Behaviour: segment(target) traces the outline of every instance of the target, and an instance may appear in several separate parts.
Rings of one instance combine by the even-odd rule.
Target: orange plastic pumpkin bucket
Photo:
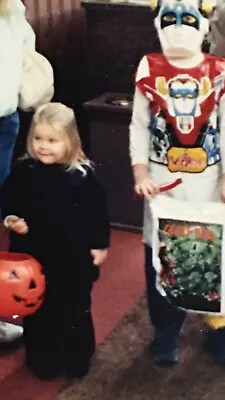
[[[0,252],[0,317],[11,317],[15,315],[21,317],[27,316],[36,312],[42,304],[46,287],[46,280],[41,267],[40,263],[28,254],[24,254],[4,252]]]

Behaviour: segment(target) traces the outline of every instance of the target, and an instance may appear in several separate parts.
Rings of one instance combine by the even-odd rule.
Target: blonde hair
[[[64,163],[68,166],[68,170],[77,169],[82,169],[82,165],[90,165],[90,162],[84,153],[82,149],[81,139],[79,135],[75,116],[73,110],[65,105],[61,103],[56,102],[52,102],[45,105],[40,106],[35,112],[32,120],[31,127],[28,134],[27,141],[27,153],[31,158],[36,159],[35,155],[33,151],[32,140],[33,136],[33,132],[36,125],[44,123],[48,124],[53,130],[61,134],[65,135],[65,139],[68,139],[68,147]]]
[[[13,6],[13,0],[0,0],[0,16],[10,16],[12,12]]]

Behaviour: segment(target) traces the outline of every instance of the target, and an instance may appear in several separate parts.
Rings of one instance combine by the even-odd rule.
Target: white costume
[[[25,8],[21,0],[13,0],[13,5],[12,14],[9,16],[0,16],[0,86],[1,90],[0,97],[0,117],[6,116],[15,112],[18,105],[18,97],[21,75],[22,71],[23,55],[24,46],[35,49],[35,35],[25,16]],[[23,333],[23,328],[20,326],[0,321],[0,344],[13,342],[21,337]]]
[[[203,1],[200,3],[196,0],[161,0],[158,5],[152,0],[158,11],[155,22],[163,53],[145,55],[141,60],[136,75],[136,86],[134,98],[132,120],[130,126],[130,155],[132,165],[144,165],[149,167],[149,175],[153,181],[159,184],[181,178],[183,183],[166,194],[180,200],[219,201],[221,176],[225,173],[225,59],[202,53],[201,49],[202,43],[209,30],[209,20],[203,16],[200,10],[211,13],[215,3],[211,7]],[[223,34],[225,9],[224,2],[220,0],[218,10],[212,19],[212,42],[211,51],[216,54],[221,53],[225,56],[225,47]],[[144,243],[151,247],[152,227],[150,209],[146,200],[144,215]],[[224,52],[220,49],[223,44]]]

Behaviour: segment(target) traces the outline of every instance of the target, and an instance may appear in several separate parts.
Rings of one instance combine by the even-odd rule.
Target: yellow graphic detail
[[[167,82],[165,77],[162,76],[156,77],[155,83],[156,91],[163,96],[167,96],[169,93],[168,85],[172,82],[180,82],[181,79],[185,77],[190,83],[191,81],[191,80],[188,75],[178,75],[177,77],[172,79]],[[199,86],[199,95],[204,98],[205,97],[210,93],[211,93],[212,88],[210,79],[206,76],[201,78]],[[197,85],[197,80],[193,80],[194,83],[195,81]]]
[[[203,317],[203,322],[209,326],[210,327],[214,329],[224,328],[225,326],[225,316],[219,316],[207,315]]]
[[[157,8],[158,4],[158,0],[149,0],[149,4],[151,9],[154,10]]]
[[[201,8],[208,16],[213,10],[213,5],[209,3],[211,2],[207,0],[202,0],[201,7]]]
[[[211,86],[211,82],[209,78],[210,77],[204,77],[202,78],[201,78],[200,95],[201,96],[205,96],[210,92],[212,88]]]
[[[206,151],[202,147],[196,148],[185,148],[171,147],[167,153],[168,169],[172,172],[186,172],[195,173],[204,171],[206,168],[208,163],[208,159]]]
[[[157,77],[156,78],[155,84],[156,88],[156,91],[162,95],[168,95],[168,85],[166,81],[165,77],[161,76]]]

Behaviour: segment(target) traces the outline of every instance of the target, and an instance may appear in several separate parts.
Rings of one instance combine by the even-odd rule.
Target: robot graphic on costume
[[[150,101],[150,113],[151,119],[149,128],[150,132],[150,160],[167,166],[171,172],[190,172],[195,173],[204,171],[208,165],[212,165],[220,161],[220,155],[218,143],[219,128],[217,115],[219,100],[224,91],[224,72],[222,62],[218,60],[213,60],[207,55],[201,63],[192,68],[176,68],[167,59],[186,58],[191,57],[200,50],[203,39],[208,30],[208,20],[202,14],[197,0],[187,0],[183,3],[179,0],[163,0],[158,9],[158,13],[155,19],[155,24],[164,54],[156,53],[146,55],[140,62],[136,78],[137,86]]]
[[[168,84],[169,97],[168,110],[171,115],[176,117],[176,121],[178,129],[184,134],[188,134],[193,128],[194,124],[194,118],[196,115],[200,115],[200,108],[198,103],[199,93],[199,88],[198,83],[194,80],[182,78],[182,76],[179,78],[178,76],[175,80],[171,80]]]
[[[201,116],[201,110],[200,106],[203,101],[209,97],[212,92],[210,81],[207,77],[201,79],[201,82],[187,74],[179,74],[166,82],[166,77],[162,76],[156,77],[156,93],[166,101],[167,105],[167,109],[170,116],[175,117],[177,129],[185,135],[190,133],[194,127],[194,118]]]
[[[167,102],[167,109],[170,116],[175,118],[177,129],[184,135],[190,134],[194,127],[194,118],[201,115],[200,103],[212,93],[210,82],[206,78],[202,80],[201,85],[199,82],[188,75],[183,74],[175,77],[166,82],[165,76],[156,78],[156,88],[157,94],[161,96]],[[172,135],[173,130],[167,122],[166,117],[161,109],[156,115],[152,114],[151,117],[150,131],[155,133],[152,139],[152,143],[156,156],[154,161],[165,163],[167,152],[174,141]],[[205,149],[210,151],[212,146],[210,148],[206,145]]]

